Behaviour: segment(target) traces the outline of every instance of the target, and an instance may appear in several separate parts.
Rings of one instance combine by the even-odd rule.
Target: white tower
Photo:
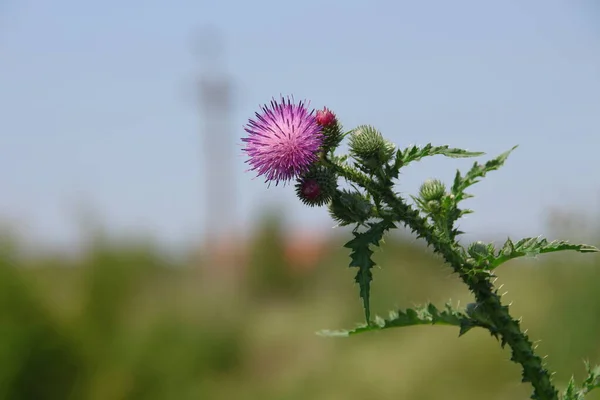
[[[225,71],[225,66],[222,57],[223,44],[217,31],[209,28],[202,33],[198,41],[197,52],[201,59],[201,73],[198,86],[202,128],[201,132],[203,156],[204,161],[202,167],[205,179],[205,183],[202,194],[205,200],[205,219],[204,234],[206,249],[208,249],[210,262],[217,262],[215,256],[220,258],[219,249],[228,254],[224,247],[228,247],[234,244],[231,235],[235,234],[236,210],[236,186],[234,168],[234,154],[238,148],[231,127],[233,101],[233,89],[232,80]]]

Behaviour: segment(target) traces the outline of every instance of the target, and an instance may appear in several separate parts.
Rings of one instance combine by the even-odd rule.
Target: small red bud
[[[302,188],[301,190],[304,197],[310,200],[314,200],[318,198],[321,193],[321,189],[319,184],[316,180],[312,179],[311,179],[304,182],[303,183]]]
[[[330,110],[326,107],[325,106],[323,110],[318,110],[316,113],[316,120],[318,124],[324,127],[330,126],[336,122],[336,115]]]
[[[298,178],[295,187],[297,196],[304,204],[312,207],[317,206],[322,206],[330,202],[332,198],[336,193],[337,187],[337,176],[333,171],[322,165],[314,165],[311,169],[307,171]]]

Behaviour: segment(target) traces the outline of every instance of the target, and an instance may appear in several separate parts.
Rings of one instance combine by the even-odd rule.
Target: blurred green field
[[[432,326],[397,329],[345,338],[325,338],[314,335],[317,330],[347,328],[363,321],[362,310],[343,242],[350,237],[345,231],[332,238],[310,269],[290,266],[284,233],[276,218],[268,218],[257,229],[244,260],[233,273],[202,262],[202,254],[174,259],[159,250],[160,246],[148,242],[96,239],[80,258],[52,255],[32,257],[5,237],[0,252],[0,399],[5,400],[143,400],[230,399],[317,400],[358,399],[528,399],[530,386],[520,383],[520,369],[509,361],[509,352],[482,330],[474,330],[459,339],[457,328]],[[583,358],[600,364],[600,256],[566,254],[510,262],[498,272],[514,316],[523,316],[523,324],[533,340],[541,340],[538,349],[556,373],[556,382],[562,389],[573,372],[579,380],[584,375]],[[375,271],[373,308],[381,316],[394,307],[410,307],[430,300],[441,307],[448,299],[465,304],[472,299],[454,275],[420,243],[408,237],[390,236],[375,257],[383,267]],[[587,398],[600,400],[600,392]]]

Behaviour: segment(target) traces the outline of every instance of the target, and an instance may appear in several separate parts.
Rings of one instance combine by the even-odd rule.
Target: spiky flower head
[[[446,189],[444,183],[437,179],[427,179],[421,186],[419,192],[421,199],[425,201],[439,201],[444,195]]]
[[[296,193],[303,203],[310,206],[321,206],[328,203],[336,193],[337,185],[337,177],[332,170],[323,166],[313,166],[310,170],[300,176],[297,181],[296,188]]]
[[[376,157],[379,152],[385,147],[385,141],[381,133],[373,127],[365,125],[361,125],[354,129],[351,135],[349,144],[351,152],[356,156],[360,158],[365,159]]]
[[[486,258],[489,256],[490,252],[489,246],[480,241],[477,241],[469,245],[468,250],[469,255],[478,261]]]
[[[250,119],[248,124],[244,128],[249,135],[241,140],[246,143],[244,150],[250,158],[246,162],[251,165],[251,170],[257,171],[258,176],[264,175],[267,182],[284,183],[307,171],[318,160],[320,151],[324,138],[322,127],[318,124],[313,110],[309,111],[304,102],[300,101],[297,105],[289,96],[287,100],[282,97],[278,103],[274,98],[269,105],[262,106],[262,113],[256,113],[256,119]]]
[[[371,126],[365,125],[360,125],[353,130],[349,142],[350,152],[355,159],[359,160],[367,167],[371,169],[375,169],[390,160],[396,147],[392,143],[385,140],[380,131]]]

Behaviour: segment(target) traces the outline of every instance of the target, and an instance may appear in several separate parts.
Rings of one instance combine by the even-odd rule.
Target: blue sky
[[[236,137],[232,140],[238,197],[237,227],[245,231],[263,208],[276,205],[286,211],[290,227],[331,229],[326,210],[307,208],[295,200],[292,188],[269,188],[248,172],[238,144],[244,122],[265,102],[281,93],[311,100],[313,107],[332,107],[347,128],[363,123],[374,124],[391,140],[402,146],[431,142],[484,151],[491,157],[517,144],[521,145],[504,167],[473,188],[469,205],[477,211],[461,224],[470,236],[485,233],[524,235],[544,234],[546,214],[552,207],[572,208],[598,216],[600,197],[600,8],[594,0],[470,1],[378,1],[338,0],[291,2],[269,0],[239,1],[54,1],[0,0],[0,216],[16,223],[31,239],[64,245],[78,239],[74,205],[84,203],[91,207],[108,227],[119,232],[142,230],[173,244],[202,235],[204,216],[204,171],[201,134],[202,123],[192,89],[202,61],[193,52],[195,35],[205,23],[220,29],[225,47],[223,72],[235,79],[235,109],[230,123]],[[423,179],[433,176],[449,181],[457,168],[467,169],[472,161],[433,158],[407,169],[401,179],[400,190],[414,193]]]

